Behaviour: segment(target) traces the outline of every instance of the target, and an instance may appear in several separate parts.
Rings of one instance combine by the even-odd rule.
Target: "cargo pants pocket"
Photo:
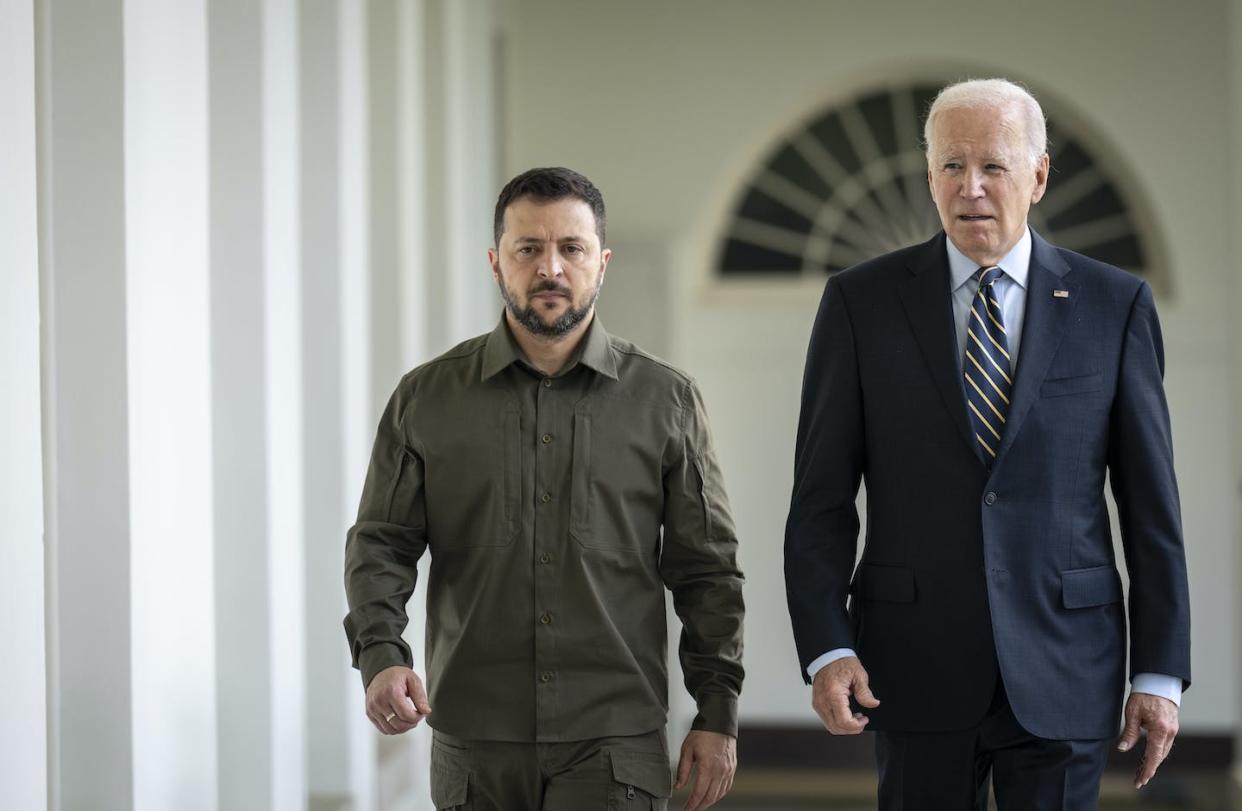
[[[471,811],[472,805],[469,801],[469,767],[464,754],[438,740],[433,739],[430,779],[431,795],[434,807],[439,811]]]
[[[658,753],[611,751],[609,755],[613,785],[610,790],[608,807],[610,811],[666,811],[672,791],[672,781],[670,768],[666,758]]]
[[[471,806],[468,802],[469,788],[469,776],[467,772],[450,769],[440,765],[433,765],[431,772],[431,793],[434,806],[437,810],[456,811],[470,811]]]

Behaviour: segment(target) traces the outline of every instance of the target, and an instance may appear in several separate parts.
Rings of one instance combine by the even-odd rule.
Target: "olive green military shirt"
[[[694,728],[736,735],[736,707],[742,681],[742,576],[735,559],[737,541],[700,394],[690,377],[606,332],[596,318],[563,372],[547,378],[528,364],[503,318],[493,333],[475,337],[403,377],[381,418],[355,526],[347,534],[345,580],[349,609],[344,628],[364,684],[389,665],[413,666],[410,651],[401,638],[420,556],[429,548],[425,669],[434,729],[463,738],[551,743],[644,733],[665,726],[667,709],[665,586],[683,625],[679,651],[687,688],[698,704]]]

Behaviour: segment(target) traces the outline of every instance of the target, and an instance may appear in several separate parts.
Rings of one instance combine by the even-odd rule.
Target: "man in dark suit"
[[[1043,112],[1027,91],[1002,79],[950,85],[934,101],[925,128],[929,184],[944,230],[929,241],[864,263],[830,278],[814,325],[806,365],[785,551],[787,594],[801,666],[813,689],[813,707],[833,735],[875,730],[881,809],[986,809],[989,777],[1001,809],[1095,809],[1108,746],[1119,728],[1126,675],[1126,618],[1104,493],[1107,473],[1117,504],[1129,580],[1130,686],[1120,750],[1136,745],[1141,727],[1149,733],[1135,787],[1148,782],[1173,743],[1182,691],[1190,682],[1188,589],[1163,374],[1163,346],[1150,288],[1135,276],[1047,243],[1027,225],[1027,212],[1044,194],[1049,168]],[[855,501],[860,480],[866,481],[867,531],[860,563],[854,568],[859,521]]]

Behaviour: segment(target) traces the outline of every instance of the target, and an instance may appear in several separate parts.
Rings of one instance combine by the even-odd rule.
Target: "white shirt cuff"
[[[812,681],[820,669],[837,660],[848,657],[856,656],[855,650],[848,648],[839,648],[828,651],[811,662],[806,670]]]
[[[1182,680],[1178,677],[1154,673],[1139,673],[1133,677],[1131,685],[1131,692],[1149,694],[1167,699],[1180,706],[1182,694]]]

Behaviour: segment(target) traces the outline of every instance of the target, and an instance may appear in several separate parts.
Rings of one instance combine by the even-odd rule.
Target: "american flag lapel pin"
[[[1070,294],[1068,290],[1054,290],[1052,295],[1056,298],[1069,298]]]

